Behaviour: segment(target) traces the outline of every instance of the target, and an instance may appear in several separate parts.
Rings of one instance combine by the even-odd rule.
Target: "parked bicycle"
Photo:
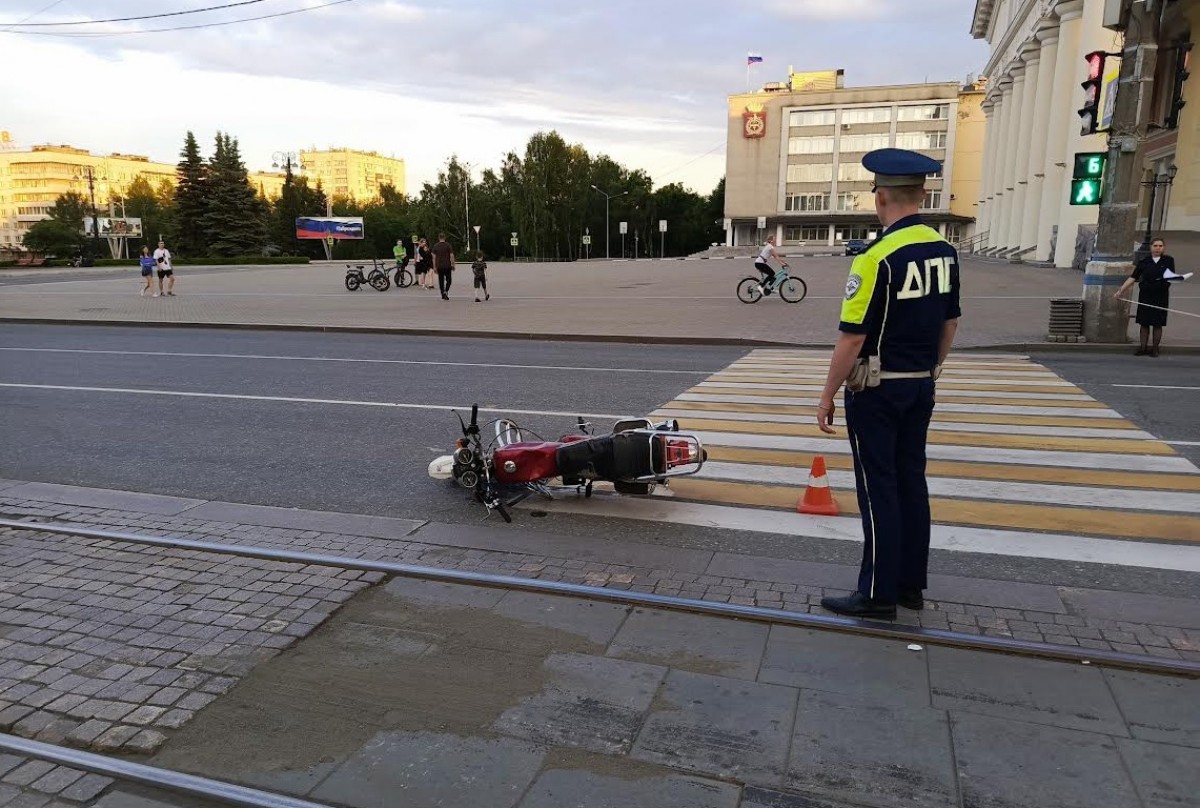
[[[363,285],[368,285],[380,292],[390,289],[391,283],[385,270],[378,262],[372,259],[373,267],[368,273],[364,272],[365,264],[352,265],[348,263],[344,284],[349,291],[356,291]]]
[[[785,263],[769,281],[761,277],[746,277],[738,283],[737,292],[738,299],[745,303],[752,304],[773,292],[778,291],[780,298],[789,303],[796,303],[802,301],[807,293],[807,285],[800,277],[792,277],[789,272],[789,266]]]

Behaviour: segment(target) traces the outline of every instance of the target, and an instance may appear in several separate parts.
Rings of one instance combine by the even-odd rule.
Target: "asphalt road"
[[[592,415],[598,428],[609,427],[611,417],[643,415],[742,355],[740,348],[405,337],[285,332],[0,324],[0,384],[38,387],[0,386],[0,477],[239,502],[453,522],[477,522],[484,514],[462,489],[427,478],[429,460],[447,451],[458,434],[457,420],[445,407],[505,409],[524,427],[549,439],[574,430],[575,414]],[[1038,355],[1038,359],[1158,436],[1177,441],[1200,441],[1200,430],[1192,420],[1198,390],[1181,388],[1200,377],[1200,357],[1164,355],[1156,361],[1126,355]],[[565,534],[622,538],[659,544],[855,564],[860,549],[852,543],[639,522],[518,511],[517,524]],[[1196,583],[1184,575],[943,552],[932,563],[937,572],[1145,591],[1186,591]],[[1176,445],[1180,452],[1200,461],[1200,447]]]

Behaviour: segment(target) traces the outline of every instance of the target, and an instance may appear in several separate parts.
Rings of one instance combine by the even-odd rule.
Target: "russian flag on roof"
[[[747,65],[750,65],[763,62],[763,58],[760,54],[751,52],[747,56]]]

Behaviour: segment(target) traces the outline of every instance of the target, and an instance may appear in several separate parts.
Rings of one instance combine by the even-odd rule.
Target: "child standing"
[[[483,301],[490,300],[490,295],[487,290],[486,281],[486,274],[487,266],[482,252],[477,252],[472,267],[474,281],[475,297],[475,302],[482,302],[479,296],[481,288],[484,295]]]
[[[148,246],[143,246],[139,260],[141,275],[144,281],[144,285],[140,292],[141,296],[145,296],[152,289],[152,279],[156,263],[155,260],[151,254]]]

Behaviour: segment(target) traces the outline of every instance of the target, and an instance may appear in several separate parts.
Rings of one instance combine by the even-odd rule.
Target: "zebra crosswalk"
[[[1087,393],[1027,357],[1008,354],[952,356],[937,385],[937,404],[928,436],[928,470],[935,548],[1200,571],[1200,468]],[[653,498],[554,503],[553,508],[610,516],[813,537],[858,540],[861,536],[849,445],[843,423],[833,437],[820,432],[813,417],[830,355],[825,351],[757,349],[657,409],[652,416],[678,418],[683,429],[697,433],[709,451],[709,461],[698,476],[677,479]],[[795,513],[816,454],[824,455],[840,517],[815,517]]]

